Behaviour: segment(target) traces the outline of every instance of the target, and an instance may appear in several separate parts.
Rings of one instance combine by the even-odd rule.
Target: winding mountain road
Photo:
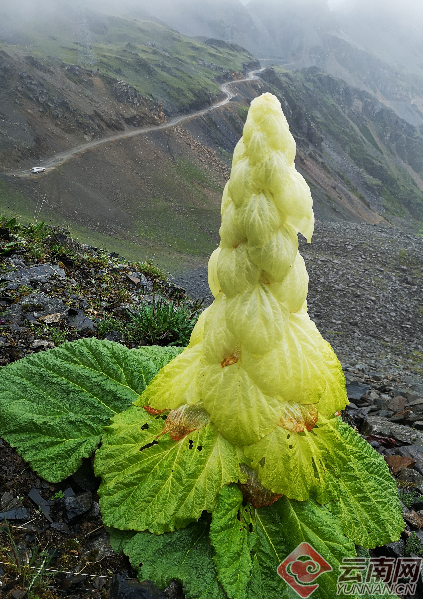
[[[64,152],[59,153],[54,156],[43,161],[43,166],[46,173],[65,163],[75,156],[79,156],[85,152],[100,145],[122,139],[133,137],[154,131],[166,129],[187,121],[193,118],[201,116],[227,104],[236,94],[231,88],[236,84],[254,80],[260,78],[256,75],[265,69],[257,69],[259,70],[250,71],[247,78],[235,80],[221,85],[220,89],[226,95],[225,99],[214,104],[204,109],[176,117],[161,125],[147,126],[123,132],[86,143]],[[1,169],[1,172],[6,175],[23,178],[34,177],[31,172],[19,170],[12,170]],[[43,175],[42,173],[37,176]]]

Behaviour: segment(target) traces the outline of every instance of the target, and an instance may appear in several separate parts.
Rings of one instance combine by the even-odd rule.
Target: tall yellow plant
[[[164,368],[150,384],[137,404],[146,404],[153,410],[167,410],[193,406],[203,409],[223,436],[243,450],[245,461],[258,468],[261,482],[274,492],[286,493],[298,499],[307,499],[310,491],[290,490],[273,472],[283,456],[290,462],[301,460],[315,439],[307,433],[345,407],[347,402],[344,376],[340,364],[331,347],[322,337],[308,315],[306,302],[308,277],[303,258],[298,251],[298,231],[310,241],[314,226],[311,194],[307,184],[294,166],[295,144],[279,102],[272,94],[266,93],[252,102],[241,139],[235,149],[230,179],[224,189],[222,207],[221,244],[210,257],[208,271],[209,284],[215,300],[201,315],[193,332],[187,349]],[[278,457],[271,446],[280,448]],[[274,461],[272,469],[266,463]]]

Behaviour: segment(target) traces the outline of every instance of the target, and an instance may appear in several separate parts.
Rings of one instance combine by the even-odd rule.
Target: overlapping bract
[[[310,241],[314,225],[311,194],[306,183],[294,166],[295,144],[278,100],[270,94],[264,94],[252,102],[241,139],[235,149],[230,179],[224,190],[222,204],[221,244],[209,260],[209,284],[215,299],[213,304],[202,314],[192,334],[188,348],[160,372],[137,401],[138,405],[146,405],[158,409],[175,409],[184,404],[201,406],[222,435],[236,445],[246,449],[246,456],[257,456],[256,443],[264,447],[265,436],[278,436],[282,444],[313,429],[319,415],[328,419],[347,404],[345,382],[341,367],[329,344],[325,342],[306,312],[308,277],[304,262],[298,251],[298,231]],[[279,476],[267,478],[267,487],[274,492],[287,493],[287,486],[280,483],[284,465],[274,465]]]

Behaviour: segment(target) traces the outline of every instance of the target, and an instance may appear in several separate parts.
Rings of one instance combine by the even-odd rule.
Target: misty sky
[[[378,17],[380,13],[394,22],[402,22],[411,26],[418,32],[422,30],[422,0],[239,0],[241,5],[246,5],[250,3],[266,7],[271,5],[294,7],[299,4],[323,5],[326,1],[330,9],[338,9],[344,11],[350,11],[354,7],[356,16],[363,11],[365,19],[371,18],[373,25],[378,22]],[[119,13],[122,8],[132,6],[139,8],[145,8],[148,15],[150,7],[154,13],[156,8],[166,12],[166,6],[170,7],[170,15],[181,6],[183,11],[187,9],[190,0],[0,0],[0,31],[2,15],[14,16],[16,23],[29,21],[35,13],[47,15],[53,11],[60,10],[64,5],[77,6],[82,6],[108,12],[112,6],[117,8],[112,11]],[[204,2],[210,7],[214,0],[191,0],[198,12]],[[217,12],[222,6],[224,0],[217,0]],[[178,15],[180,22],[182,15]],[[231,4],[236,1],[232,0]]]

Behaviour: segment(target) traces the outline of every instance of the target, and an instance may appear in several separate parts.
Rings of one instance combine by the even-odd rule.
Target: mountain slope
[[[282,103],[283,108],[306,164],[313,163],[315,171],[322,180],[325,175],[333,180],[328,186],[342,186],[369,208],[390,220],[398,217],[420,221],[422,217],[422,131],[396,116],[394,112],[375,100],[371,95],[350,86],[314,67],[295,72],[267,70],[261,74],[262,78],[273,86]]]
[[[127,128],[163,122],[170,116],[208,106],[215,99],[223,96],[218,81],[230,80],[256,64],[248,51],[211,40],[204,43],[183,36],[165,26],[150,21],[120,18],[106,14],[82,9],[80,5],[61,3],[60,13],[45,0],[40,3],[40,9],[29,21],[15,22],[4,6],[0,9],[0,162],[6,167],[24,159],[42,157],[49,149],[56,151]]]
[[[244,6],[237,0],[205,0],[200,3],[184,0],[124,0],[119,10],[128,13],[138,7],[187,35],[214,37],[245,47],[266,65],[281,64],[290,69],[316,66],[354,86],[369,92],[392,108],[401,117],[414,125],[422,124],[422,12],[418,3],[411,0],[397,5],[378,0],[346,0],[331,12],[325,0],[252,0]]]
[[[111,248],[132,259],[152,258],[163,267],[203,264],[217,244],[222,190],[229,173],[232,153],[241,133],[251,99],[269,90],[280,98],[298,146],[296,164],[311,186],[315,213],[320,220],[399,224],[403,228],[416,230],[421,225],[421,131],[405,122],[371,95],[354,88],[316,68],[291,71],[265,69],[263,79],[234,83],[237,95],[223,107],[210,107],[213,100],[224,96],[218,85],[223,81],[234,81],[256,65],[251,54],[235,45],[212,39],[202,42],[181,35],[162,24],[137,17],[131,18],[85,10],[85,21],[78,21],[80,6],[67,5],[67,14],[49,20],[48,32],[38,28],[40,15],[9,28],[10,41],[0,44],[0,212],[10,215],[19,214],[28,220],[43,219],[66,227],[92,245]],[[156,130],[155,125],[169,120],[176,112],[189,114],[179,125]],[[51,167],[41,175],[29,175],[29,168],[37,164]],[[66,17],[69,26],[60,37],[55,27]],[[58,165],[50,160],[68,151],[68,159]],[[91,38],[78,37],[78,27],[82,22]],[[139,127],[152,124],[153,131],[139,131]],[[208,107],[202,114],[193,114],[193,110]]]

